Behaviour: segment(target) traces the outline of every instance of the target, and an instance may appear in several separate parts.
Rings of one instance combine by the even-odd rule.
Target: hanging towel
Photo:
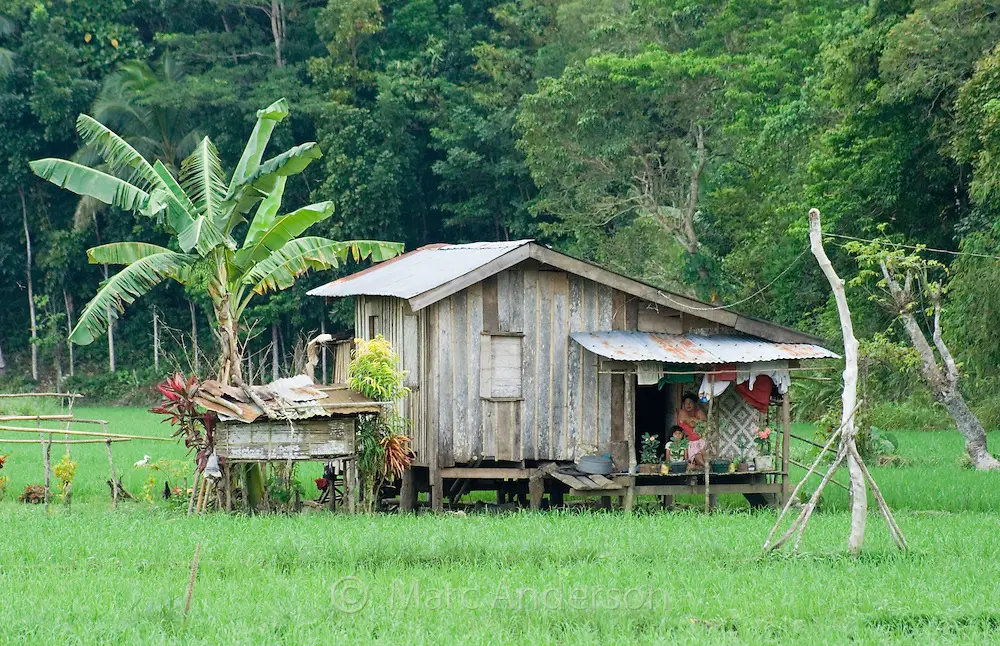
[[[655,385],[659,383],[662,370],[662,363],[653,361],[641,361],[637,363],[637,382],[639,386],[650,385]]]
[[[787,361],[769,361],[765,362],[756,362],[737,365],[736,383],[741,384],[747,382],[748,388],[753,389],[758,376],[765,375],[769,377],[780,393],[785,394],[790,386],[790,378]]]

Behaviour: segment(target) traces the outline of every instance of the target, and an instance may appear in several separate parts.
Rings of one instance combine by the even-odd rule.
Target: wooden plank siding
[[[588,452],[621,454],[625,428],[624,392],[625,378],[599,373],[599,358],[570,339],[571,332],[637,328],[637,299],[583,277],[528,264],[510,268],[413,313],[404,300],[390,297],[357,297],[355,328],[363,339],[382,333],[399,355],[412,394],[400,405],[400,412],[409,419],[416,465],[447,467],[475,462],[480,459],[508,462],[556,460],[569,462]]]
[[[423,419],[428,432],[436,432],[440,467],[471,463],[481,459],[509,462],[554,460],[570,461],[589,451],[612,452],[612,439],[623,444],[624,414],[621,391],[625,380],[599,374],[598,357],[570,340],[570,332],[635,328],[636,311],[621,292],[565,272],[519,266],[502,272],[431,305],[420,311],[428,328],[427,359],[420,378],[426,409]],[[414,445],[427,447],[431,438],[417,437]]]

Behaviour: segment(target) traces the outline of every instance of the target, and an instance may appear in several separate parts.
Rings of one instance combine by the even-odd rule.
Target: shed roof
[[[730,335],[666,334],[631,331],[572,332],[571,337],[588,350],[605,358],[623,361],[656,361],[685,364],[723,364],[805,359],[838,358],[837,354],[818,345],[806,343],[777,343],[744,336]]]
[[[510,242],[489,242],[454,245],[428,245],[311,290],[309,295],[335,297],[360,295],[389,296],[409,299],[445,284],[481,267],[511,251],[529,245],[530,239]]]
[[[486,242],[467,244],[438,244],[425,246],[309,291],[308,295],[332,297],[357,296],[388,296],[406,299],[411,309],[417,311],[528,259],[578,275],[648,301],[714,322],[739,332],[778,342],[803,343],[823,342],[820,338],[774,323],[741,315],[727,308],[710,304],[643,283],[540,245],[530,239],[507,242]]]
[[[227,386],[213,380],[202,382],[199,393],[194,400],[201,406],[217,413],[222,421],[238,421],[250,423],[261,417],[271,420],[301,420],[330,416],[380,412],[385,404],[370,400],[343,384],[317,385],[306,374],[280,379],[264,385],[250,386],[253,397],[243,388]]]

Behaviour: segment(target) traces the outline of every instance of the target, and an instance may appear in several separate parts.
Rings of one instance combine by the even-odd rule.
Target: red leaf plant
[[[203,469],[214,444],[213,431],[216,418],[215,412],[199,412],[195,400],[200,388],[200,383],[196,375],[186,379],[182,373],[177,372],[155,387],[163,397],[159,406],[152,408],[150,412],[166,416],[164,420],[176,429],[171,437],[182,437],[189,453],[196,451],[197,468]]]

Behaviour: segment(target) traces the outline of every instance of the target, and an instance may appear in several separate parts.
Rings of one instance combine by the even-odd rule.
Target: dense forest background
[[[284,96],[293,116],[275,132],[273,150],[315,139],[325,155],[285,189],[289,203],[335,200],[336,216],[318,226],[317,236],[403,240],[409,249],[430,242],[532,238],[641,279],[825,336],[836,343],[839,332],[827,285],[807,252],[806,213],[811,205],[822,209],[828,232],[870,239],[883,230],[898,241],[964,253],[931,255],[950,267],[945,334],[960,355],[970,396],[1000,419],[1000,399],[989,400],[1000,380],[1000,345],[994,331],[1000,304],[1000,216],[1000,64],[998,4],[962,0],[878,1],[511,0],[6,0],[0,10],[0,133],[0,349],[7,381],[32,383],[31,344],[37,347],[39,382],[70,377],[90,393],[125,393],[153,379],[152,335],[154,310],[165,353],[159,371],[194,368],[194,332],[204,370],[213,342],[205,303],[173,284],[139,301],[114,327],[114,369],[104,340],[85,347],[66,347],[67,327],[104,278],[103,267],[87,264],[85,249],[104,240],[166,240],[152,222],[80,201],[31,175],[28,160],[57,155],[94,163],[73,129],[77,113],[87,112],[126,137],[141,151],[175,169],[201,136],[210,135],[230,169],[238,157],[257,110]],[[250,349],[261,365],[291,371],[305,337],[321,328],[344,334],[350,310],[303,295],[334,275],[312,275],[253,309]],[[851,288],[859,335],[865,338],[867,382],[883,401],[929,401],[892,317],[875,300],[875,284]],[[855,261],[834,246],[841,275],[857,273]],[[34,343],[29,308],[29,274],[36,314]]]

